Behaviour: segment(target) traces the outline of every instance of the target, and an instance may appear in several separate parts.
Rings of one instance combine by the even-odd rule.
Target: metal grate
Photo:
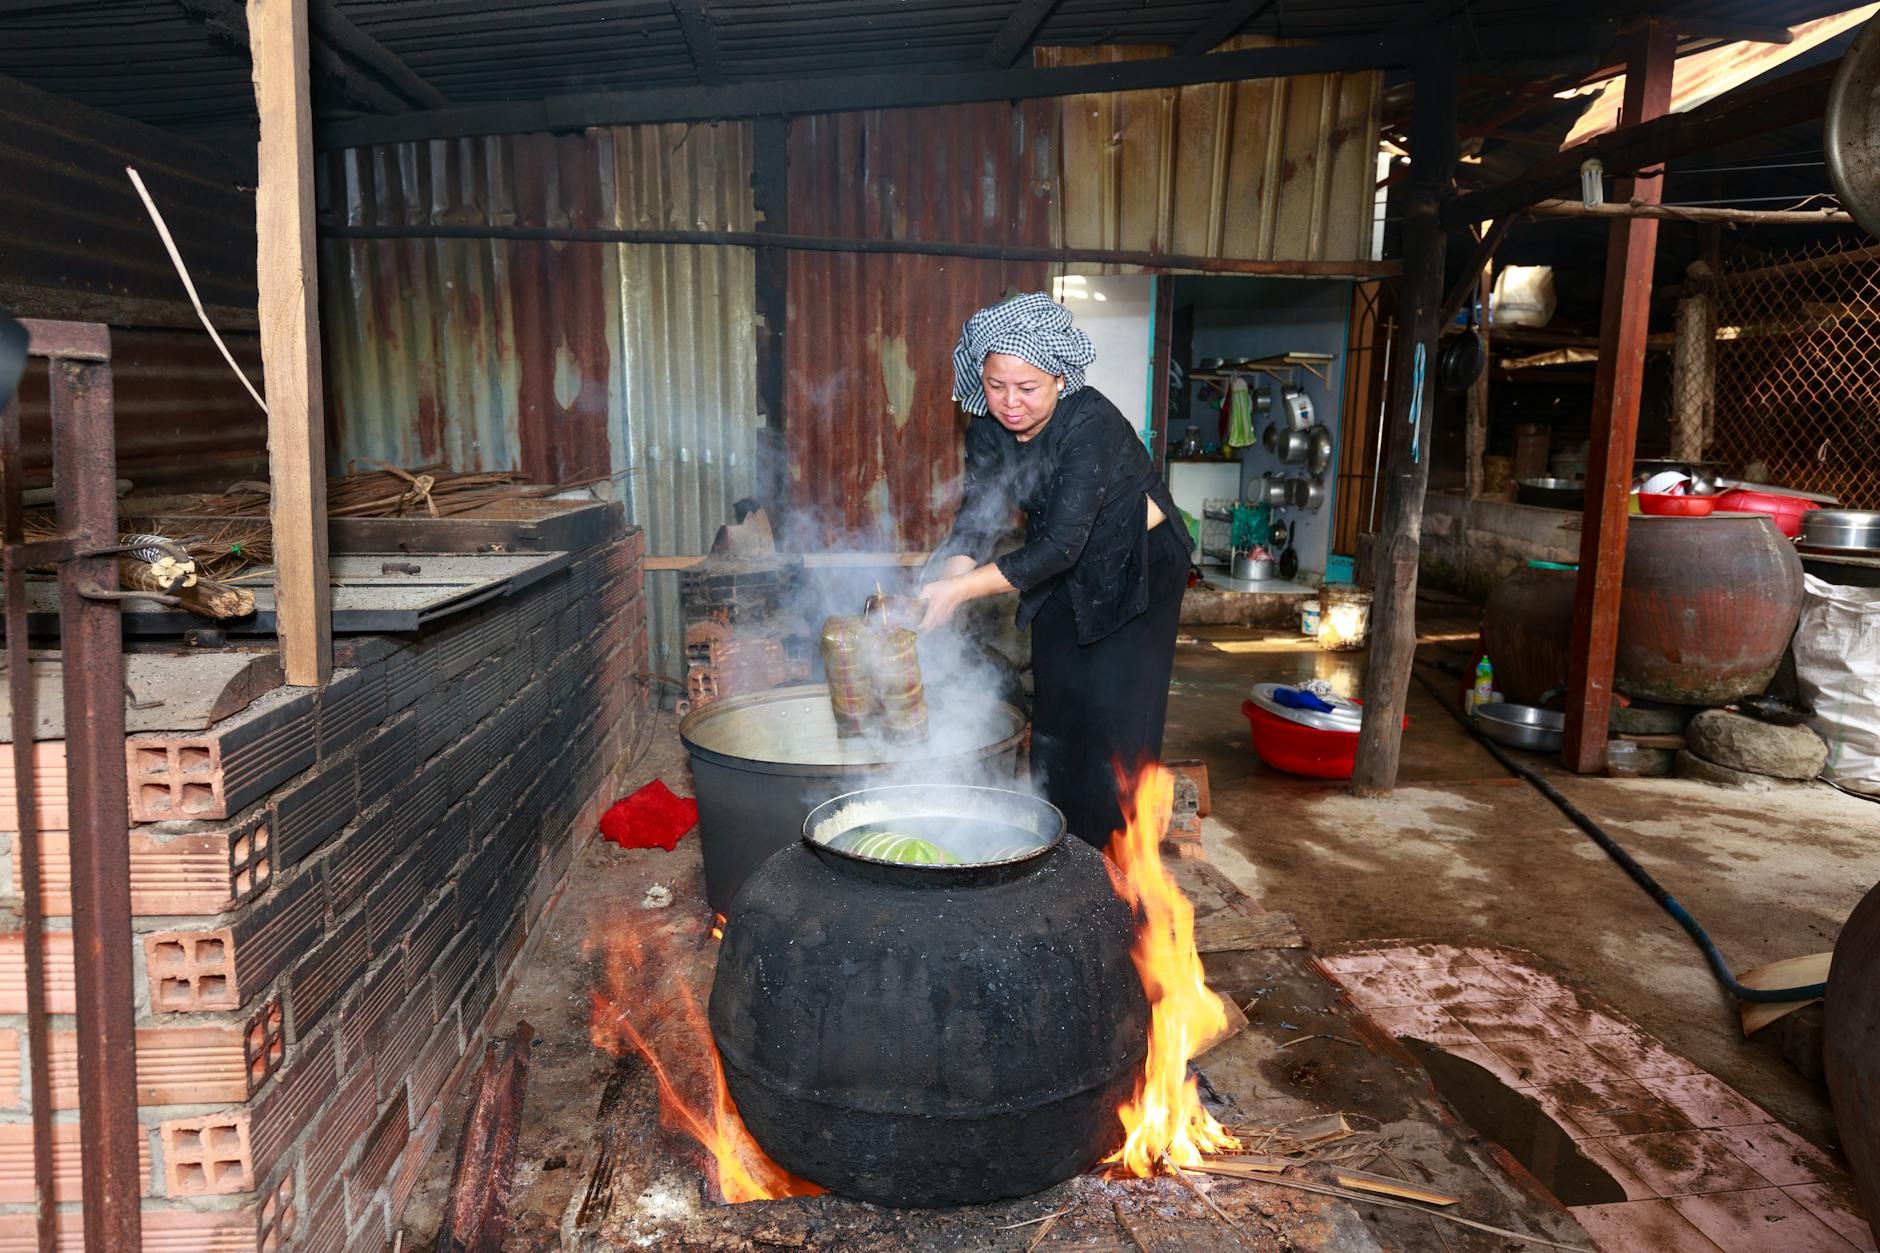
[[[1864,236],[1812,247],[1723,275],[1714,287],[1711,412],[1702,455],[1744,478],[1837,495],[1848,508],[1880,508],[1880,249]]]

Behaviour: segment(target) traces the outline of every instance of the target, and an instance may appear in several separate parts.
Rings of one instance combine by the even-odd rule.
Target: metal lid
[[[1361,728],[1362,706],[1338,696],[1327,698],[1334,707],[1331,711],[1318,711],[1294,708],[1280,703],[1274,699],[1273,692],[1290,685],[1267,682],[1254,685],[1250,697],[1258,707],[1280,718],[1314,729],[1355,732]]]

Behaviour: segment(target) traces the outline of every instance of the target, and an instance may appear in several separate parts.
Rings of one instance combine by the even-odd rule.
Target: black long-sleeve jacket
[[[1155,500],[1184,550],[1192,541],[1136,430],[1112,403],[1093,387],[1083,387],[1061,399],[1042,431],[1022,444],[992,417],[975,417],[966,435],[966,477],[962,503],[951,532],[935,554],[936,560],[963,554],[983,563],[1009,525],[1014,505],[1026,513],[1026,543],[994,563],[1020,593],[1018,626],[1026,626],[1060,585],[1068,593],[1081,644],[1103,638],[1146,608],[1150,550],[1144,498]]]

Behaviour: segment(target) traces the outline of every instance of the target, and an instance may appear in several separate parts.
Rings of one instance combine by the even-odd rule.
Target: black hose
[[[1826,983],[1779,989],[1757,989],[1738,982],[1714,941],[1688,910],[1620,845],[1540,774],[1508,755],[1499,745],[1488,739],[1437,685],[1420,672],[1412,672],[1448,713],[1464,726],[1501,765],[1536,788],[1608,854],[1698,945],[1718,982],[1738,1000],[1757,1003],[1780,1003],[1811,1000],[1825,995]]]

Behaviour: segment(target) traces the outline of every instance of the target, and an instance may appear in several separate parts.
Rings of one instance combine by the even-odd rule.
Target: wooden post
[[[1604,769],[1632,476],[1658,225],[1654,218],[1617,219],[1610,228],[1580,558],[1569,666],[1569,689],[1563,759],[1567,767],[1586,774]],[[1629,127],[1663,116],[1669,107],[1677,44],[1669,24],[1648,19],[1629,35],[1623,118]],[[1661,194],[1661,173],[1618,182],[1616,200],[1657,203]]]
[[[1479,499],[1483,494],[1485,474],[1484,464],[1489,430],[1488,408],[1491,336],[1487,316],[1491,291],[1492,262],[1482,266],[1473,296],[1481,313],[1482,321],[1478,331],[1481,340],[1484,365],[1480,375],[1469,391],[1466,399],[1465,468],[1466,497],[1470,500]]]
[[[1166,476],[1168,425],[1171,417],[1169,383],[1175,314],[1173,275],[1159,274],[1152,277],[1152,325],[1151,370],[1148,421],[1151,433],[1149,450],[1157,476]]]
[[[1714,405],[1714,336],[1711,307],[1711,268],[1702,260],[1691,262],[1686,271],[1686,294],[1678,301],[1672,365],[1671,453],[1674,460],[1701,461],[1710,438]]]
[[[1403,230],[1404,269],[1399,309],[1404,332],[1397,340],[1384,438],[1387,451],[1385,512],[1375,547],[1376,593],[1372,616],[1370,662],[1364,681],[1365,711],[1350,790],[1357,796],[1381,797],[1393,790],[1401,751],[1402,725],[1416,641],[1416,590],[1423,506],[1428,477],[1429,430],[1433,420],[1440,307],[1444,294],[1445,233],[1440,222],[1441,204],[1449,189],[1457,154],[1457,86],[1454,30],[1445,29],[1417,65],[1411,137],[1411,170]]]
[[[269,419],[270,516],[276,572],[277,633],[287,683],[295,685],[324,685],[332,671],[323,398],[317,314],[317,276],[308,59],[309,42],[307,0],[246,0],[253,77],[260,128],[256,206],[258,246],[258,313]]]

